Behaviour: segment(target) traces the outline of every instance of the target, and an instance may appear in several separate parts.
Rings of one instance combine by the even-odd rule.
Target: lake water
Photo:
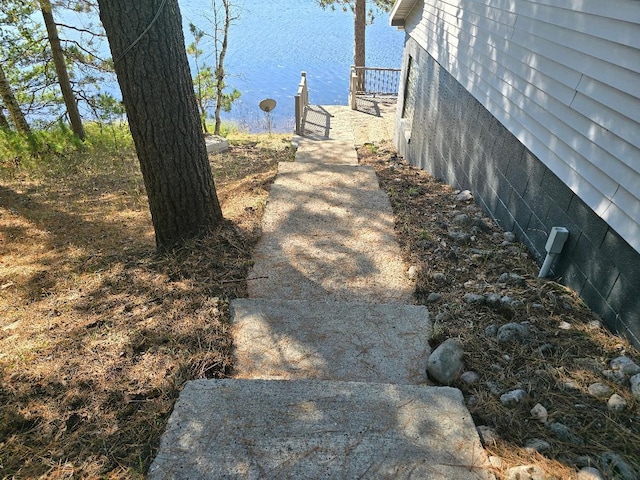
[[[224,114],[224,119],[233,121],[254,132],[266,130],[266,116],[257,106],[262,99],[271,98],[276,99],[277,105],[271,115],[272,131],[292,132],[294,123],[294,99],[302,70],[307,72],[310,102],[315,104],[332,105],[347,104],[350,65],[353,59],[353,14],[348,12],[324,10],[313,0],[233,0],[239,19],[231,26],[228,52],[225,62],[228,86],[238,89],[243,95],[234,104],[231,112]],[[374,23],[366,28],[366,64],[373,67],[399,68],[404,37],[403,33],[389,26],[387,13],[377,12]],[[179,0],[186,32],[190,21],[209,31],[212,24],[203,17],[211,15],[211,0]],[[189,34],[185,32],[187,45],[192,41]],[[212,56],[207,62],[214,65],[215,61]]]

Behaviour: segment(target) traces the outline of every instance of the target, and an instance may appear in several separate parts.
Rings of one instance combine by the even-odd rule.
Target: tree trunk
[[[49,0],[40,0],[40,6],[47,32],[58,80],[60,86],[71,124],[72,130],[76,136],[82,140],[85,140],[85,134],[75,97],[73,93],[66,65],[64,54],[58,34],[57,27],[53,17],[51,4]]]
[[[230,12],[230,0],[222,0],[225,14],[223,22],[223,38],[220,52],[217,61],[215,76],[216,76],[216,84],[215,88],[216,92],[215,122],[214,133],[216,135],[220,135],[221,122],[220,113],[223,101],[224,78],[225,74],[224,67],[224,61],[228,45],[228,34],[231,21]],[[217,29],[219,25],[215,24],[213,28]],[[214,4],[214,8],[216,8],[215,3]]]
[[[6,131],[10,131],[11,129],[8,121],[3,111],[4,107],[0,105],[0,130]]]
[[[354,63],[355,67],[361,67],[360,69],[356,68],[358,79],[358,90],[364,90],[364,83],[365,51],[366,16],[366,0],[356,0],[354,12]]]
[[[222,214],[216,193],[200,122],[200,118],[186,53],[179,8],[177,0],[98,0],[101,20],[106,31],[132,134],[143,174],[155,231],[158,250],[165,251],[178,246],[188,239],[198,237],[210,231],[222,221]]]
[[[0,96],[12,119],[17,132],[26,134],[30,134],[30,128],[22,111],[14,95],[8,80],[5,75],[2,65],[0,65]]]

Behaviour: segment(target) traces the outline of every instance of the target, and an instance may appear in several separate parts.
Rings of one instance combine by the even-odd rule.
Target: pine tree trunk
[[[14,95],[8,80],[5,75],[2,65],[0,65],[0,96],[12,119],[17,132],[26,134],[30,134],[30,128],[22,111]]]
[[[85,134],[75,97],[73,93],[66,65],[64,54],[58,34],[57,27],[53,17],[51,4],[49,0],[40,0],[41,10],[46,28],[51,49],[57,76],[69,117],[72,129],[75,135],[83,141],[85,138]]]
[[[223,219],[217,197],[209,163],[185,47],[178,0],[98,0],[100,16],[108,38],[133,138],[135,143],[148,196],[158,250],[165,251],[178,246],[186,240],[200,236],[214,229]]]
[[[356,3],[354,11],[354,65],[361,68],[356,70],[358,78],[358,90],[364,90],[364,83],[365,51],[366,16],[366,0],[356,0]]]

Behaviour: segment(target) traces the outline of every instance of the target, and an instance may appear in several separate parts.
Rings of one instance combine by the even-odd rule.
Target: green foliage
[[[79,166],[89,163],[102,162],[110,158],[128,156],[134,152],[132,139],[127,125],[123,123],[106,125],[97,123],[89,123],[85,125],[87,138],[84,142],[80,141],[64,123],[61,122],[54,127],[46,130],[38,130],[27,136],[14,132],[0,131],[0,177],[13,177],[19,173],[35,176],[50,174],[69,175]]]

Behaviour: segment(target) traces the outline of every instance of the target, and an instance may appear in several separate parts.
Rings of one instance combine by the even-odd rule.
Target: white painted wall
[[[640,253],[640,0],[418,0],[403,20],[405,31],[445,68],[524,144],[636,250]]]

